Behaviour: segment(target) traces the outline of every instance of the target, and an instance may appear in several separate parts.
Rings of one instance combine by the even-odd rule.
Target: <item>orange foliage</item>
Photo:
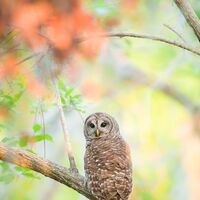
[[[72,53],[75,55],[79,54],[91,58],[97,54],[104,40],[95,38],[83,42],[79,41],[84,38],[89,38],[97,33],[102,31],[93,15],[89,13],[83,8],[81,0],[59,0],[55,1],[47,0],[34,1],[30,0],[14,0],[10,1],[4,0],[0,0],[0,31],[1,41],[7,40],[6,36],[11,30],[19,34],[11,40],[14,40],[9,45],[15,45],[19,43],[23,45],[28,46],[30,50],[44,52],[46,51],[47,47],[51,47],[54,57],[57,62],[64,62]],[[22,74],[25,78],[28,90],[35,96],[40,96],[45,90],[44,86],[36,77],[33,73],[26,68],[26,70],[19,65],[15,64],[19,62],[18,58],[22,59],[20,57],[16,52],[6,51],[1,54],[6,55],[6,59],[0,58],[0,79],[1,79],[7,76],[14,76],[17,74]],[[12,46],[8,47],[12,49]]]
[[[0,120],[2,120],[8,116],[8,110],[4,107],[0,105]]]
[[[4,24],[2,20],[0,18],[0,37],[2,35],[4,28]]]
[[[68,16],[64,15],[57,15],[53,17],[52,18],[49,22],[48,26],[47,27],[47,34],[49,39],[52,43],[55,49],[64,50],[69,48],[72,43],[73,31],[69,29],[73,28],[72,27],[69,19]]]
[[[0,79],[4,77],[5,76],[12,76],[16,75],[19,71],[19,65],[16,65],[17,61],[15,57],[13,55],[9,55],[8,57],[0,62]]]
[[[123,10],[124,9],[127,11],[132,12],[133,10],[134,9],[135,9],[139,2],[139,0],[123,0],[122,3]]]
[[[32,74],[30,73],[26,75],[26,85],[29,92],[34,98],[40,98],[46,95],[47,92],[45,86]]]
[[[17,5],[16,6],[14,13],[13,11],[12,20],[11,24],[12,22],[13,27],[19,30],[24,40],[33,48],[35,48],[44,44],[45,40],[39,33],[42,26],[45,23],[52,11],[51,6],[48,4],[44,2],[38,2],[34,4],[26,3],[22,3],[22,2]]]
[[[100,38],[90,39],[86,41],[81,43],[79,47],[80,53],[85,57],[90,58],[90,59],[98,55],[100,49],[105,42],[105,38],[102,38],[98,37]],[[95,35],[95,32],[94,33]]]
[[[81,2],[73,0],[67,1],[60,0],[55,2],[48,1],[44,0],[38,2],[26,1],[21,0],[12,4],[15,4],[14,9],[10,9],[11,22],[10,23],[14,29],[19,31],[23,39],[30,47],[34,49],[43,47],[50,44],[54,52],[55,57],[60,61],[68,57],[69,54],[75,50],[77,50],[77,38],[84,36],[90,36],[98,30],[100,30],[96,22],[91,15],[84,10],[81,5]],[[91,49],[93,55],[94,49],[97,50],[99,45],[98,43],[96,47]],[[84,52],[84,47],[82,47],[80,52]],[[89,50],[87,46],[86,49],[87,55]]]
[[[3,78],[5,73],[4,74],[4,70],[2,66],[0,66],[0,80]],[[1,64],[0,63],[0,65],[1,65]]]
[[[92,100],[96,100],[100,99],[103,94],[103,91],[101,85],[95,80],[90,80],[92,79],[88,80],[87,80],[84,82],[83,83],[81,87],[81,90],[84,96],[89,99]]]

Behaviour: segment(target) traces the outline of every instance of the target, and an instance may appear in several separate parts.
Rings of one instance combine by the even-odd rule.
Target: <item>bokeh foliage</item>
[[[15,30],[7,35],[4,31],[6,24],[0,25],[1,40],[0,48],[0,140],[4,143],[31,151],[63,165],[67,164],[62,132],[55,100],[54,88],[50,76],[50,72],[59,79],[59,89],[69,128],[74,153],[79,169],[83,173],[83,159],[85,143],[83,133],[83,119],[92,112],[99,111],[106,111],[116,117],[120,124],[121,131],[131,147],[133,160],[133,192],[130,199],[139,200],[196,200],[200,198],[200,131],[198,110],[190,110],[173,96],[161,89],[164,83],[177,92],[191,101],[195,106],[200,107],[200,76],[199,57],[178,48],[157,42],[140,39],[118,38],[100,41],[96,39],[85,41],[80,45],[71,43],[81,31],[95,34],[95,30],[119,32],[138,32],[161,36],[175,40],[182,41],[180,37],[168,29],[165,25],[169,25],[181,35],[187,43],[199,48],[197,40],[173,1],[149,0],[121,0],[115,1],[93,0],[81,1],[73,1],[78,4],[71,7],[73,13],[78,9],[76,21],[72,23],[73,32],[68,37],[70,44],[63,47],[61,43],[67,41],[62,37],[66,32],[57,27],[63,18],[58,12],[63,2],[44,1],[51,7],[55,3],[57,7],[55,18],[46,28],[50,38],[59,32],[48,32],[49,27],[60,30],[59,40],[52,43],[53,47],[52,52],[48,50],[38,51],[39,38],[34,42],[27,32],[21,33]],[[26,200],[39,199],[59,200],[66,199],[75,200],[84,198],[68,188],[45,178],[27,169],[22,168],[0,161],[0,196],[1,200],[20,199]],[[198,0],[191,1],[198,16],[200,12],[200,5]],[[29,27],[26,23],[17,18],[20,26]],[[37,56],[25,59],[36,52]],[[2,17],[9,17],[3,11]],[[41,19],[46,20],[47,14]],[[44,7],[50,12],[51,8]],[[71,1],[66,1],[70,5]]]

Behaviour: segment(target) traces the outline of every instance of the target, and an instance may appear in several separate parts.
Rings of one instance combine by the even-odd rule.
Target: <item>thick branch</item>
[[[200,105],[199,105],[194,102],[193,101],[171,85],[166,82],[162,81],[159,81],[159,82],[155,84],[155,79],[153,78],[148,74],[138,68],[134,66],[131,66],[130,69],[126,68],[129,72],[126,76],[128,77],[121,77],[121,78],[126,80],[130,80],[139,85],[145,85],[145,86],[154,88],[157,90],[162,92],[169,97],[174,100],[178,102],[188,111],[193,114],[195,114],[200,111]]]
[[[161,91],[165,93],[167,95],[181,104],[190,112],[194,114],[195,114],[200,110],[198,105],[197,105],[193,102],[186,96],[179,91],[174,88],[168,84],[163,82],[164,83],[160,83],[156,88],[157,88]]]
[[[89,192],[85,186],[84,181],[84,177],[78,174],[74,173],[72,175],[68,169],[50,161],[42,158],[34,154],[14,148],[3,145],[5,144],[0,143],[0,160],[6,161],[17,165],[23,167],[28,168],[34,171],[38,172],[67,186],[75,190],[86,197],[92,200],[96,200],[96,198]]]
[[[199,41],[200,41],[200,21],[193,9],[189,2],[189,0],[174,0],[174,1],[184,16],[188,24],[190,25]]]
[[[200,56],[200,51],[199,51],[188,45],[174,41],[166,39],[161,37],[148,35],[144,34],[132,33],[102,33],[89,37],[80,38],[76,39],[80,42],[84,42],[83,41],[91,39],[97,37],[121,37],[119,38],[128,37],[139,38],[151,40],[156,41],[162,42],[171,45],[184,49],[197,55]]]

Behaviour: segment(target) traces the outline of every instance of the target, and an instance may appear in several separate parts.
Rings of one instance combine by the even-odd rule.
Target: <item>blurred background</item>
[[[159,0],[101,0],[71,1],[67,0],[51,1],[30,1],[26,0],[14,1],[1,0],[0,5],[0,140],[10,146],[16,146],[36,153],[43,157],[67,167],[69,166],[65,150],[62,130],[56,105],[54,85],[51,79],[58,79],[59,90],[64,108],[74,154],[80,172],[84,175],[83,164],[83,159],[85,148],[85,141],[83,133],[83,121],[90,114],[98,111],[107,112],[116,118],[120,125],[121,132],[131,147],[133,164],[133,191],[129,200],[200,200],[200,61],[199,57],[182,49],[162,43],[143,39],[127,38],[92,38],[96,33],[109,31],[116,32],[134,32],[160,36],[199,48],[199,44],[193,33],[180,12],[172,0],[165,1]],[[0,161],[0,200],[45,200],[84,200],[85,198],[67,187],[31,171]],[[190,1],[198,16],[200,16],[200,2],[196,0]],[[77,39],[81,39],[87,36],[92,37],[79,43]]]

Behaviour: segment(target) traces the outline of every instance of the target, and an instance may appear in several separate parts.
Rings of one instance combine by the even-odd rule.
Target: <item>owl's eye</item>
[[[96,126],[92,123],[90,123],[89,126],[90,128],[94,128]]]
[[[104,122],[103,123],[102,122],[100,126],[103,127],[103,128],[107,126],[107,124],[108,123]]]

